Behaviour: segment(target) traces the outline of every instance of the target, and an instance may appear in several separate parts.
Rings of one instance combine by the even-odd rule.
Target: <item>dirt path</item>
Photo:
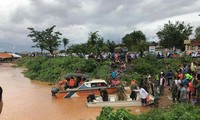
[[[170,107],[173,103],[171,95],[171,91],[169,90],[169,86],[165,86],[164,92],[164,96],[160,96],[159,103],[158,109],[159,108],[169,108],[169,105]]]

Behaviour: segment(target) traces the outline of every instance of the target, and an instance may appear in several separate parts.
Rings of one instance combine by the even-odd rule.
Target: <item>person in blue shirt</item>
[[[188,79],[187,81],[187,78],[184,78],[182,81],[184,87],[186,87],[187,83]]]
[[[112,79],[116,79],[117,75],[117,72],[113,70],[111,74]]]
[[[167,80],[168,82],[168,86],[171,86],[172,80],[172,75],[173,75],[171,70],[169,68],[166,74]]]

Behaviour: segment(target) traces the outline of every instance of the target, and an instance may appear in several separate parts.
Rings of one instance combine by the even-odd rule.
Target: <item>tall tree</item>
[[[133,50],[133,46],[138,45],[136,44],[140,42],[139,41],[143,40],[146,41],[146,37],[143,33],[143,32],[139,30],[140,31],[133,31],[132,33],[128,34],[126,34],[122,39],[122,43],[126,46],[128,46],[126,47],[130,50]]]
[[[97,32],[91,32],[89,33],[88,44],[89,44],[93,46],[95,46],[97,42],[98,41],[100,36],[99,36],[98,32],[100,31],[95,31]]]
[[[195,31],[195,38],[196,40],[200,40],[200,26],[196,28]]]
[[[145,52],[148,48],[148,42],[144,40],[139,40],[141,41],[138,41],[136,45],[133,46],[133,48],[135,51],[139,51],[141,56],[142,57],[144,53],[144,50]]]
[[[114,48],[116,47],[116,43],[113,41],[107,40],[106,44],[108,45],[109,51],[110,52],[114,52]]]
[[[55,32],[52,30],[57,26],[53,25],[52,27],[48,28],[45,30],[41,31],[37,31],[33,28],[28,27],[27,29],[31,31],[29,35],[28,36],[28,37],[32,37],[31,38],[34,43],[37,43],[33,46],[31,47],[36,47],[41,49],[42,50],[46,50],[50,52],[50,54],[54,55],[53,54],[53,53],[56,49],[57,51],[61,41],[59,39],[61,38],[58,36],[62,35],[59,31]]]
[[[95,31],[97,32],[90,32],[89,35],[87,43],[89,49],[87,49],[91,52],[94,52],[99,54],[100,53],[100,49],[103,45],[104,40],[103,37],[102,37],[97,33],[100,31]]]
[[[69,43],[69,39],[65,38],[64,37],[62,41],[63,42],[65,53],[66,56],[66,47]]]
[[[192,33],[192,29],[193,27],[189,25],[191,24],[184,25],[184,22],[182,22],[176,21],[175,24],[174,24],[169,21],[167,24],[164,24],[164,28],[157,32],[157,35],[160,40],[160,45],[166,48],[173,48],[174,45],[176,48],[183,49],[184,47],[184,40],[188,39],[189,35],[193,34]]]

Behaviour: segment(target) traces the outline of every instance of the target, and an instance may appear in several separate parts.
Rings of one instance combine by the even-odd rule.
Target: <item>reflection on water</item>
[[[3,110],[1,115],[0,116],[0,120],[64,120],[68,119],[73,120],[88,120],[90,119],[95,120],[98,115],[100,114],[101,108],[87,108],[85,101],[87,100],[84,97],[80,98],[57,99],[51,96],[51,86],[50,86],[46,83],[44,83],[36,81],[32,81],[27,78],[24,77],[22,73],[21,74],[22,70],[21,68],[16,68],[10,67],[10,65],[6,63],[7,64],[0,64],[0,85],[4,90],[3,98],[4,104]],[[130,112],[137,114],[148,110],[147,108],[139,107],[126,107],[132,111]]]

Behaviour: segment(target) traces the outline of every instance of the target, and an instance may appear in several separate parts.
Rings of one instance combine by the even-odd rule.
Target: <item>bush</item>
[[[124,108],[120,108],[115,111],[114,112],[114,108],[110,107],[103,107],[101,112],[100,115],[101,116],[97,116],[97,120],[135,120],[136,118],[137,117],[129,112],[131,111],[129,111]]]
[[[103,79],[108,79],[110,76],[110,61],[103,61],[102,63],[98,63],[98,62],[92,59],[87,59],[75,57],[59,57],[55,58],[39,57],[25,57],[23,58],[18,60],[17,65],[19,66],[23,66],[27,68],[27,71],[24,72],[25,76],[31,78],[29,79],[39,80],[47,82],[56,82],[61,79],[65,74],[73,72],[76,72],[76,69],[81,69],[82,72],[89,75],[93,78],[93,77],[97,77]],[[190,64],[189,63],[193,60],[189,57],[183,58],[185,57],[183,57],[175,59],[162,59],[158,60],[153,56],[148,56],[144,58],[134,59],[130,64],[130,65],[132,69],[127,71],[125,75],[124,76],[120,76],[120,80],[126,82],[128,85],[132,79],[134,79],[138,81],[138,83],[142,76],[146,75],[148,73],[152,75],[155,75],[160,73],[161,71],[166,72],[166,66],[170,67],[173,71],[174,68],[178,68],[178,66],[182,63]]]
[[[103,107],[101,112],[100,115],[101,116],[97,116],[97,120],[199,120],[200,118],[200,114],[199,116],[200,110],[199,106],[194,106],[190,104],[177,104],[179,105],[175,105],[170,108],[166,109],[151,109],[149,112],[140,114],[141,115],[135,115],[130,113],[130,111],[129,111],[124,108],[120,108],[116,110],[113,109],[115,108],[109,107]]]
[[[105,65],[104,65],[100,67],[99,63],[96,61],[92,59],[87,60],[82,58],[72,57],[60,57],[56,58],[38,57],[25,57],[16,62],[18,66],[23,66],[28,69],[24,72],[25,76],[33,80],[38,80],[46,82],[50,82],[53,83],[58,81],[68,73],[71,73],[76,72],[77,69],[79,69],[86,74],[92,75],[90,76],[93,77],[97,75],[97,71],[100,78],[106,78],[104,77],[108,74],[107,73],[106,67],[110,67]]]

